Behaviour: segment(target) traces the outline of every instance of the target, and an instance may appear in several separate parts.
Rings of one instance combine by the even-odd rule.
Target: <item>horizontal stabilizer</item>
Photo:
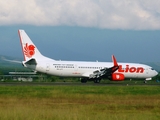
[[[37,63],[35,59],[33,58],[29,60],[28,61],[23,63],[24,64],[33,65],[37,65]]]

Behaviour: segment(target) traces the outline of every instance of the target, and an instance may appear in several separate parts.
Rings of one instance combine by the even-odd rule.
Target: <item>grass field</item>
[[[0,86],[0,119],[5,120],[65,120],[160,120],[160,86],[88,86],[83,86]]]

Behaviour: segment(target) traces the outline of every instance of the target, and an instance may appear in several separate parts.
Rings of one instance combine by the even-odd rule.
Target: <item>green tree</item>
[[[0,71],[0,75],[3,75],[3,73],[4,72]]]

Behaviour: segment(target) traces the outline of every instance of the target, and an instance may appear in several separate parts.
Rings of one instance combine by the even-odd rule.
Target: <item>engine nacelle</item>
[[[115,81],[123,81],[125,78],[124,74],[118,73],[113,73],[112,76],[112,80]]]

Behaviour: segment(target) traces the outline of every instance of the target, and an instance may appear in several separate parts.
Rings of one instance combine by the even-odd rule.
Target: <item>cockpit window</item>
[[[152,67],[151,70],[154,70]]]

